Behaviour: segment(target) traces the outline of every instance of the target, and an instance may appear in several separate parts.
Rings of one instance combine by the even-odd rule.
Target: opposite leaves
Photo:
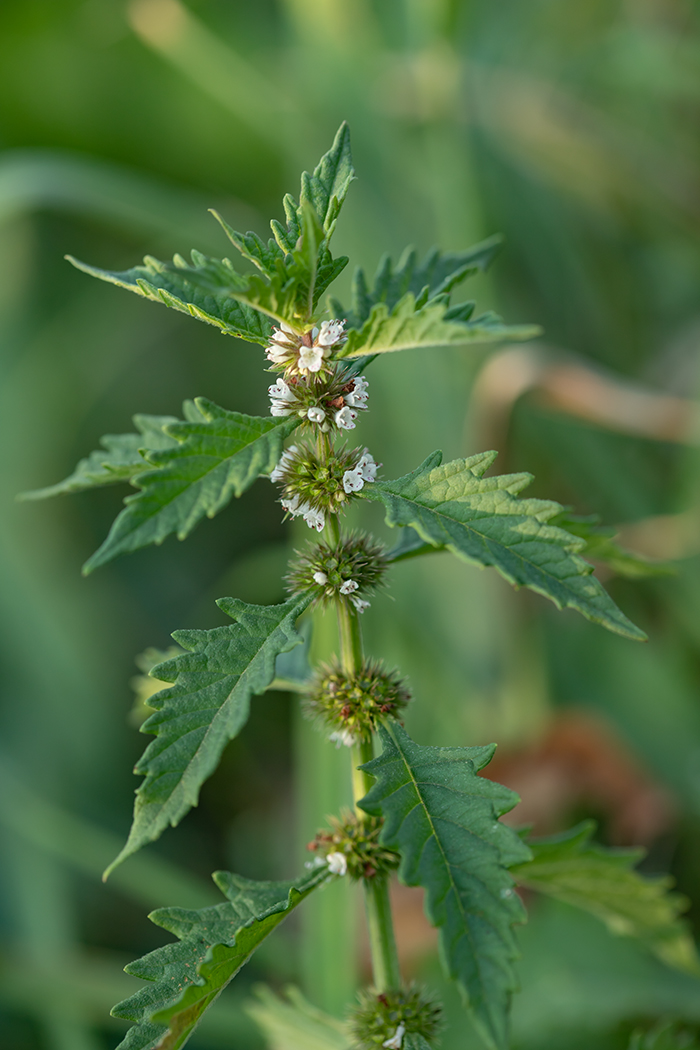
[[[381,501],[385,507],[388,526],[411,526],[421,539],[437,548],[445,548],[471,564],[493,567],[515,587],[525,586],[550,599],[560,608],[571,607],[610,630],[632,639],[643,640],[647,636],[624,616],[592,573],[594,569],[577,554],[585,545],[585,541],[547,522],[563,510],[558,503],[536,499],[518,499],[517,495],[533,478],[525,473],[485,478],[481,477],[495,459],[496,452],[488,452],[442,465],[442,452],[435,452],[415,471],[395,481],[376,483],[362,490],[362,497]]]
[[[645,854],[641,849],[607,849],[590,841],[596,826],[594,821],[586,821],[567,832],[550,838],[528,842],[533,854],[533,859],[510,869],[515,879],[521,885],[590,912],[603,921],[613,933],[638,938],[666,964],[700,977],[700,964],[692,938],[679,915],[688,906],[684,898],[668,891],[672,880],[667,877],[650,878],[639,875],[633,868]]]
[[[235,623],[210,630],[177,630],[172,636],[187,652],[151,669],[152,677],[175,684],[149,698],[148,704],[156,710],[142,725],[141,731],[155,735],[134,771],[147,777],[136,793],[133,824],[125,847],[105,873],[105,878],[117,865],[148,842],[154,841],[170,825],[175,826],[197,801],[201,784],[215,771],[225,745],[238,734],[247,721],[251,696],[265,691],[274,679],[276,657],[303,641],[294,624],[310,602],[311,597],[306,595],[276,606],[249,605],[237,599],[223,598],[216,603]]]
[[[187,1041],[206,1010],[246,962],[265,937],[314,889],[328,879],[327,867],[315,871],[294,882],[255,882],[227,872],[216,872],[213,878],[229,902],[197,910],[172,908],[160,909],[150,915],[151,920],[179,938],[178,942],[165,945],[126,967],[126,972],[151,983],[114,1008],[111,1015],[135,1022],[117,1050],[179,1050]]]
[[[171,441],[170,447],[146,453],[149,469],[136,475],[133,482],[141,491],[126,498],[124,508],[115,521],[106,540],[83,568],[88,573],[119,555],[153,543],[160,544],[172,532],[183,540],[205,515],[212,517],[227,505],[233,496],[241,496],[261,474],[269,474],[280,458],[283,442],[299,422],[297,418],[279,420],[254,417],[221,408],[203,397],[196,400],[197,414],[191,421],[168,424],[164,432]]]
[[[385,817],[382,843],[401,852],[400,879],[406,884],[425,888],[425,909],[430,922],[440,930],[440,951],[446,970],[459,984],[490,1046],[507,1047],[507,1015],[511,993],[518,986],[513,966],[517,953],[512,926],[525,921],[525,912],[507,867],[529,859],[529,851],[516,834],[497,820],[520,800],[511,790],[476,775],[492,758],[496,746],[459,748],[422,747],[414,742],[396,722],[380,729],[383,754],[361,768],[379,779],[360,804],[366,812]]]

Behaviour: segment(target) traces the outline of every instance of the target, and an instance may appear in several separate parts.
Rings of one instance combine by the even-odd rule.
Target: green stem
[[[395,940],[387,876],[378,876],[363,880],[374,984],[377,991],[382,992],[400,987],[401,977]],[[361,632],[358,613],[345,602],[337,602],[342,665],[348,674],[357,673],[364,661]],[[373,758],[373,745],[371,739],[360,741],[351,748],[354,804],[358,815],[362,815],[362,811],[358,809],[358,803],[367,793],[371,785],[371,778],[358,767]]]
[[[401,984],[401,977],[395,940],[389,893],[388,880],[387,876],[376,876],[373,878],[364,880],[366,912],[372,961],[374,985],[379,993],[399,988]]]

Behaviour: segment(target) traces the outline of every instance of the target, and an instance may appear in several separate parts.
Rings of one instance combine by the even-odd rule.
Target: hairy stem
[[[378,875],[364,881],[366,911],[373,971],[374,987],[380,992],[400,987],[401,979],[389,896],[388,877]],[[342,665],[348,674],[357,673],[363,663],[363,647],[358,613],[345,602],[337,602]],[[371,778],[357,767],[373,758],[372,739],[360,741],[352,747],[351,753],[354,801],[357,812],[361,815],[362,811],[357,808],[358,801],[365,796],[371,785]]]

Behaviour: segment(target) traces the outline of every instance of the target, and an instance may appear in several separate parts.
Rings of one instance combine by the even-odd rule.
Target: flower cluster
[[[348,874],[354,880],[373,878],[378,875],[386,875],[398,867],[400,857],[398,853],[381,845],[379,839],[384,820],[380,817],[360,816],[350,811],[344,811],[339,818],[329,818],[330,828],[318,831],[314,839],[307,844],[307,849],[325,858],[333,874]]]
[[[320,532],[324,527],[326,513],[338,513],[342,504],[348,501],[352,494],[362,488],[365,482],[375,481],[378,466],[368,451],[336,449],[321,457],[313,447],[301,443],[290,447],[283,454],[270,475],[270,480],[281,484],[283,488],[283,497],[280,502],[287,513],[292,517],[303,516],[308,526]]]
[[[286,580],[289,590],[296,595],[312,590],[315,594],[315,600],[325,604],[332,600],[348,600],[360,613],[370,604],[361,596],[373,593],[383,583],[387,566],[383,547],[362,534],[351,534],[340,545],[331,547],[323,542],[310,547],[292,562]]]
[[[351,1013],[349,1019],[350,1030],[356,1050],[376,1050],[380,1047],[390,1050],[402,1050],[404,1035],[418,1034],[430,1044],[434,1042],[442,1026],[442,1008],[439,1001],[414,982],[401,988],[379,993],[372,989],[359,992],[359,1004]]]
[[[322,322],[320,326],[303,333],[298,332],[283,321],[279,328],[274,328],[269,345],[266,349],[267,358],[273,365],[281,368],[289,375],[318,373],[324,368],[335,350],[340,347],[347,338],[344,332],[345,321],[335,320]]]
[[[315,381],[305,381],[299,376],[280,377],[268,389],[271,402],[271,414],[279,418],[295,414],[311,423],[318,425],[325,434],[334,426],[345,431],[355,428],[358,411],[366,410],[368,397],[368,382],[361,376],[349,377],[345,374],[332,373],[330,377]]]
[[[369,739],[381,721],[389,717],[395,717],[410,703],[411,697],[405,683],[395,671],[387,672],[379,662],[367,659],[358,673],[350,674],[338,664],[320,667],[310,684],[304,707],[305,712],[332,730],[331,738],[339,744],[351,746],[360,740]]]

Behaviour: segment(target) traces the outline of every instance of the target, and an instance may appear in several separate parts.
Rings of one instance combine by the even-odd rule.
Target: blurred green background
[[[230,594],[252,601],[276,601],[289,548],[308,537],[282,523],[272,487],[263,482],[187,540],[137,552],[82,580],[79,567],[103,538],[124,494],[116,488],[39,505],[14,503],[15,493],[57,481],[107,433],[128,431],[131,413],[179,414],[182,398],[203,394],[230,408],[265,414],[267,384],[260,349],[83,276],[62,260],[65,252],[112,270],[195,246],[217,256],[228,250],[207,208],[215,205],[235,227],[264,232],[282,197],[327,148],[341,119],[350,120],[358,176],[336,233],[336,249],[372,272],[383,250],[461,248],[499,230],[507,243],[493,270],[464,293],[515,322],[540,322],[543,340],[513,349],[393,355],[371,367],[371,410],[359,432],[390,477],[413,468],[437,446],[450,458],[499,447],[499,470],[532,470],[533,491],[620,526],[624,542],[651,557],[673,562],[678,572],[634,581],[603,575],[617,602],[651,637],[645,647],[625,641],[441,554],[396,566],[391,594],[377,597],[364,619],[367,646],[408,673],[417,699],[408,726],[422,743],[500,743],[493,775],[524,795],[515,819],[548,833],[588,814],[598,817],[604,842],[648,846],[647,871],[672,871],[700,923],[700,485],[698,405],[700,330],[700,17],[691,0],[191,0],[5,0],[0,7],[0,348],[3,462],[0,537],[2,704],[0,764],[0,1045],[8,1050],[99,1050],[116,1046],[125,1031],[108,1007],[138,987],[121,966],[166,939],[144,916],[156,905],[197,906],[218,899],[208,873],[223,866],[253,877],[291,877],[304,859],[303,844],[347,795],[346,755],[332,751],[299,716],[295,699],[274,692],[255,701],[253,717],[184,823],[100,884],[100,874],[127,834],[135,782],[129,770],[144,747],[130,712],[134,656],[150,646],[167,647],[172,629],[221,623],[213,599]],[[534,904],[531,922],[522,932],[521,992],[514,1009],[513,1046],[526,1050],[623,1048],[633,1025],[668,1016],[700,1023],[700,986],[567,908]],[[312,1002],[339,1015],[366,963],[349,888],[333,886],[261,951],[191,1043],[200,1050],[258,1050],[265,1042],[243,1006],[255,981],[299,982]],[[436,977],[432,942],[413,892],[396,897],[406,971]],[[445,990],[454,1023],[443,1048],[480,1047]],[[333,625],[317,623],[317,651],[333,647]],[[385,536],[378,515],[362,521]],[[338,283],[346,302],[350,271]]]

